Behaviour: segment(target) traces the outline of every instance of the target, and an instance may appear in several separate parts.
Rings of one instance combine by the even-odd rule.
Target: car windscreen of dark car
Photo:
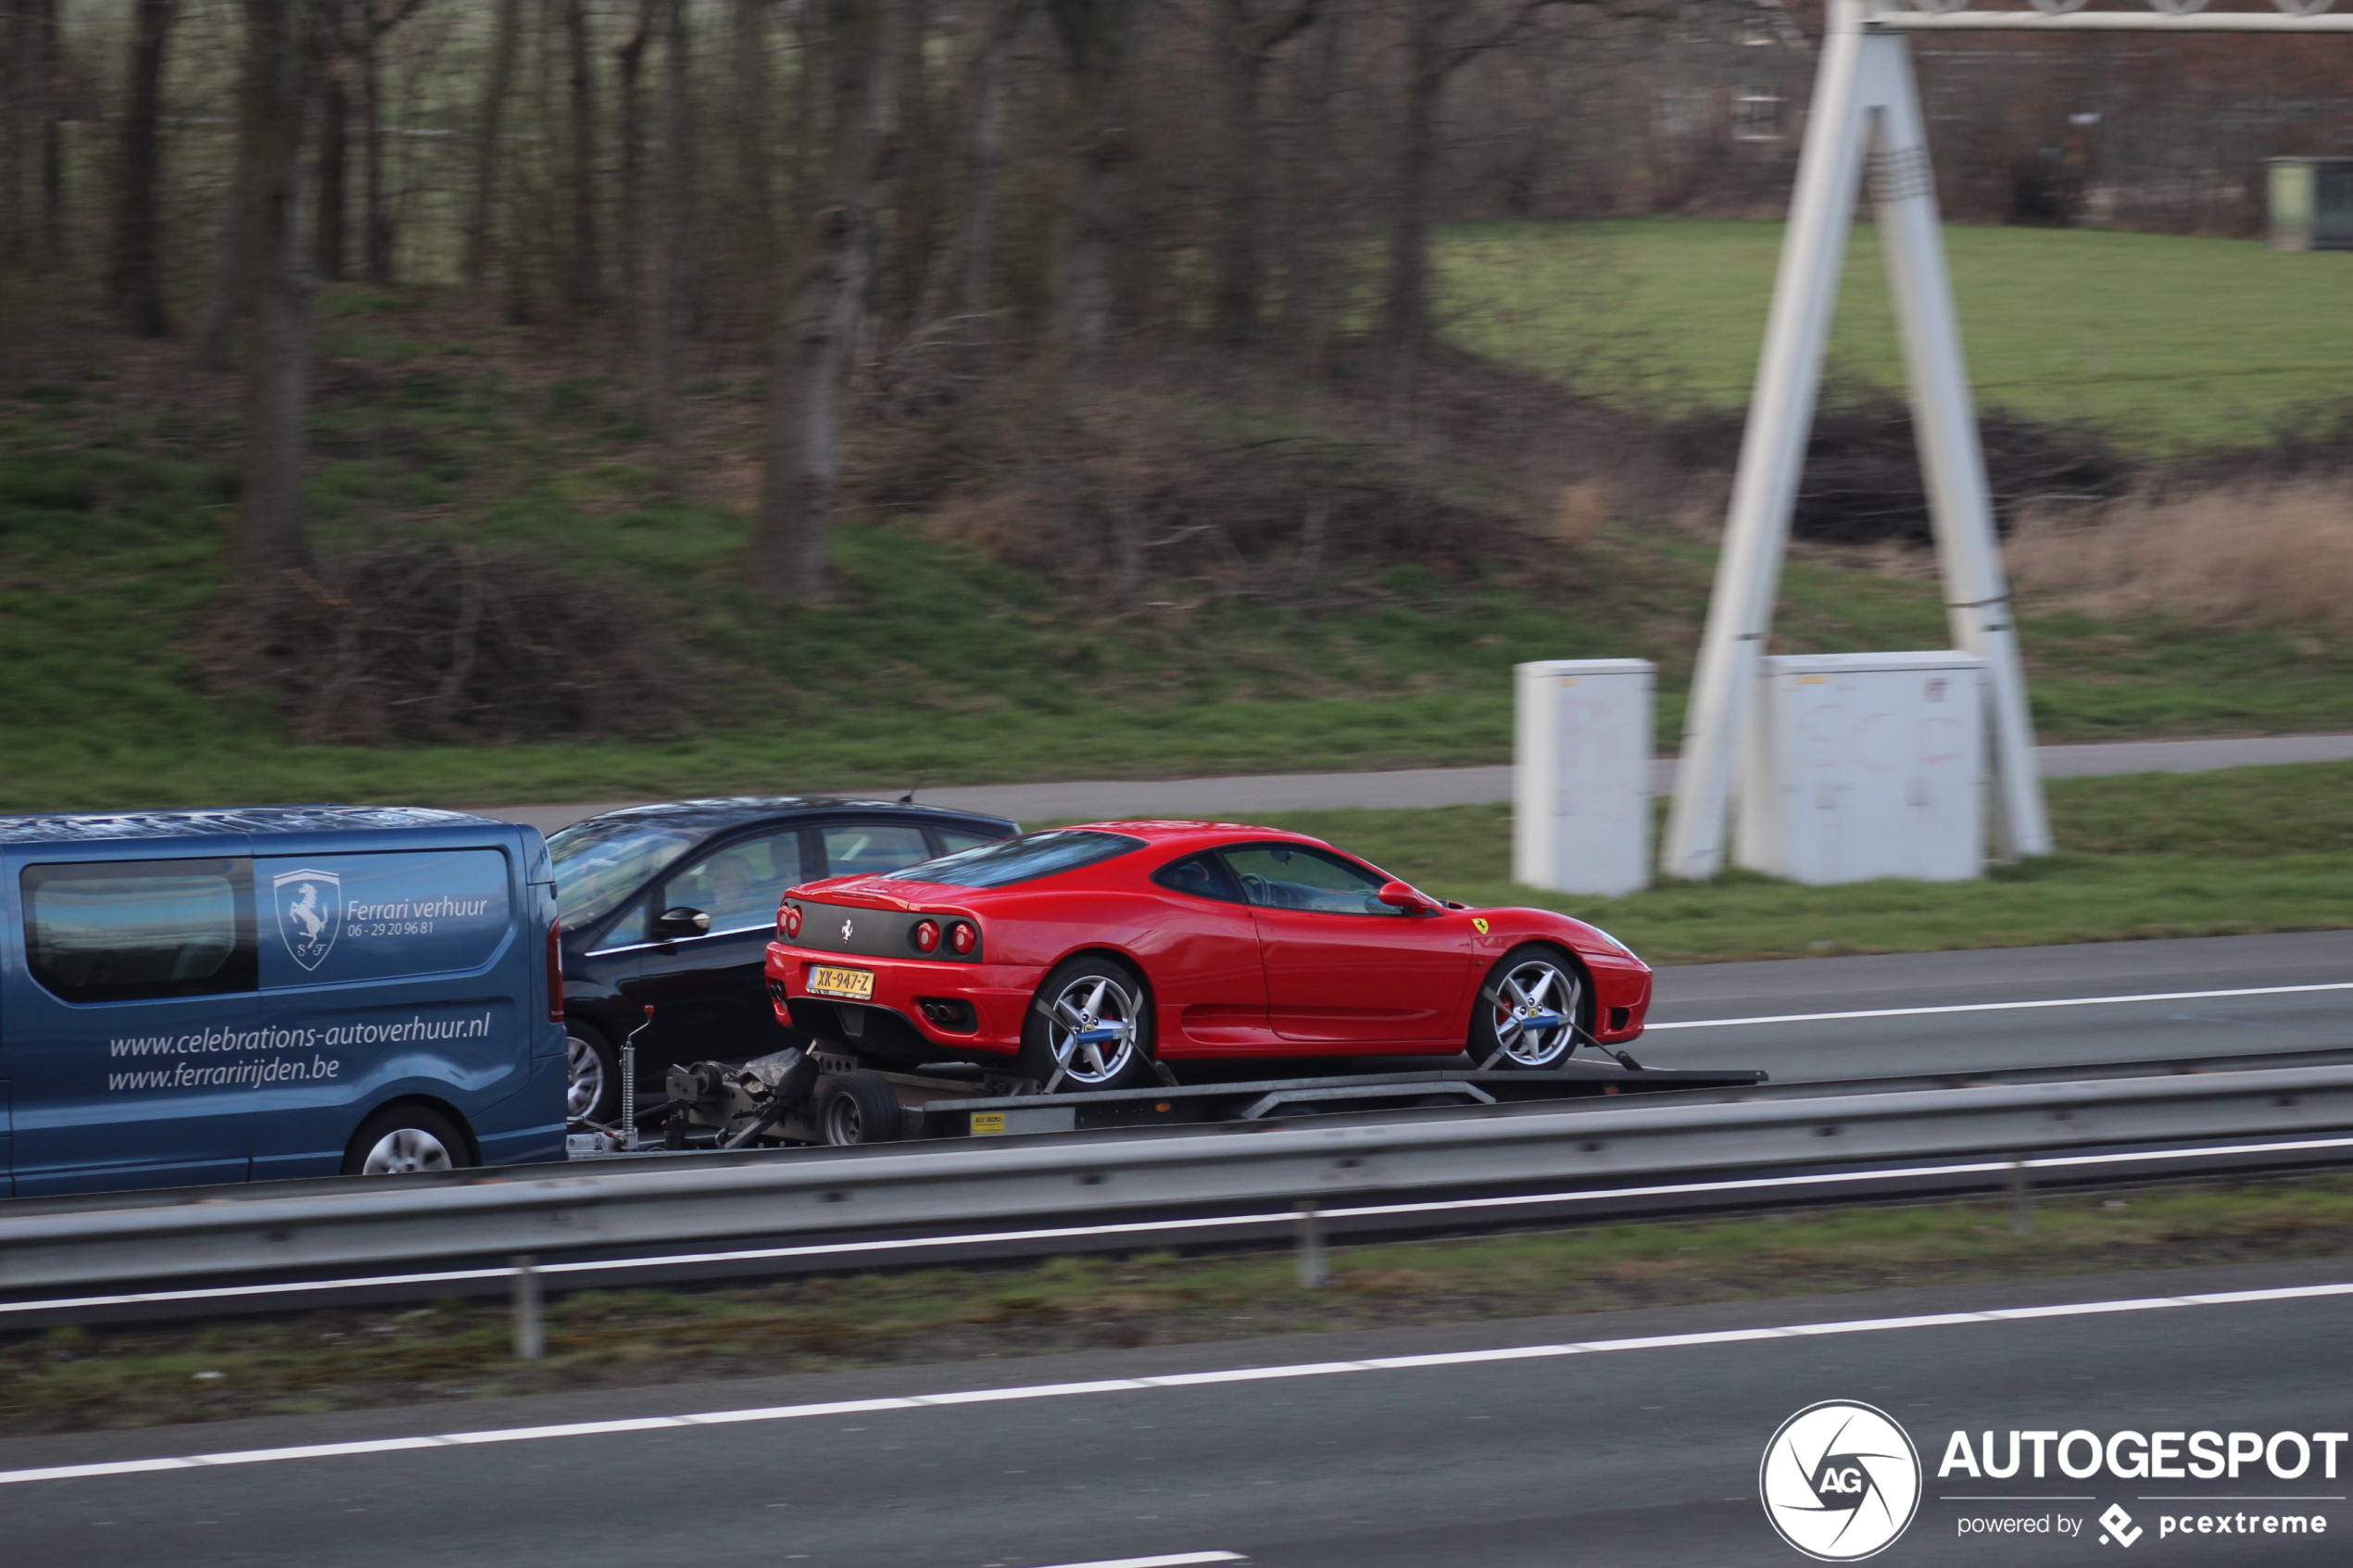
[[[1055,830],[989,843],[888,873],[893,880],[975,888],[1000,888],[1100,862],[1144,847],[1145,840],[1126,835],[1088,830]]]
[[[561,829],[547,840],[558,889],[559,915],[566,929],[577,929],[602,915],[703,836],[702,832],[674,823],[621,818],[593,819]]]

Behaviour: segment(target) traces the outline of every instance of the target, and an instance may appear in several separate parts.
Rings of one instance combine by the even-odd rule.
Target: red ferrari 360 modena
[[[1529,909],[1473,909],[1434,899],[1322,842],[1291,833],[1227,823],[1127,820],[1049,831],[983,845],[892,872],[807,883],[786,893],[764,968],[781,1022],[886,1061],[977,1060],[1056,1089],[1115,1088],[1146,1077],[1151,1060],[1468,1053],[1481,1065],[1544,1069],[1565,1062],[1580,1039],[1609,1048],[1639,1035],[1651,992],[1651,970],[1605,932],[1557,913]]]

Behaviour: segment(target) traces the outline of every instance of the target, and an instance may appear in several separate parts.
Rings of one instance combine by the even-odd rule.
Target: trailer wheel
[[[902,1112],[892,1085],[877,1073],[859,1070],[835,1078],[824,1092],[819,1112],[819,1125],[827,1146],[841,1147],[895,1141],[901,1136]]]
[[[344,1175],[379,1175],[448,1170],[473,1165],[471,1146],[461,1130],[448,1117],[422,1105],[395,1105],[371,1115],[351,1141],[343,1163]]]
[[[1478,1066],[1536,1071],[1561,1067],[1574,1051],[1579,1026],[1589,1026],[1582,977],[1576,964],[1556,948],[1540,943],[1513,948],[1488,972],[1474,1009],[1467,1051]]]

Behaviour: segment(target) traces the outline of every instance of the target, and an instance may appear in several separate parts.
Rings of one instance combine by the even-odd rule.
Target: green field
[[[1981,399],[2044,418],[2095,421],[2131,447],[2180,449],[2255,440],[2298,408],[2353,396],[2353,334],[2323,326],[2353,313],[2353,254],[2271,252],[2260,242],[2045,229],[1953,226],[1944,231],[1969,364]],[[1779,222],[1650,219],[1588,224],[1469,224],[1448,230],[1440,256],[1460,340],[1479,352],[1668,404],[1743,405],[1752,387],[1783,232]],[[1865,222],[1855,229],[1832,338],[1832,373],[1892,387],[1904,382],[1877,230]]]

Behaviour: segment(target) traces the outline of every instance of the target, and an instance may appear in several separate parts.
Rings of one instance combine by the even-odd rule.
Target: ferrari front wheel
[[[1049,1091],[1121,1088],[1146,1076],[1151,1046],[1150,1002],[1139,979],[1125,967],[1107,959],[1085,957],[1057,966],[1038,991],[1025,1024],[1021,1060],[1023,1075],[1045,1085]]]
[[[1476,1003],[1468,1054],[1481,1067],[1541,1070],[1561,1066],[1575,1049],[1585,1000],[1581,978],[1574,964],[1555,948],[1534,945],[1513,949],[1489,972]]]

